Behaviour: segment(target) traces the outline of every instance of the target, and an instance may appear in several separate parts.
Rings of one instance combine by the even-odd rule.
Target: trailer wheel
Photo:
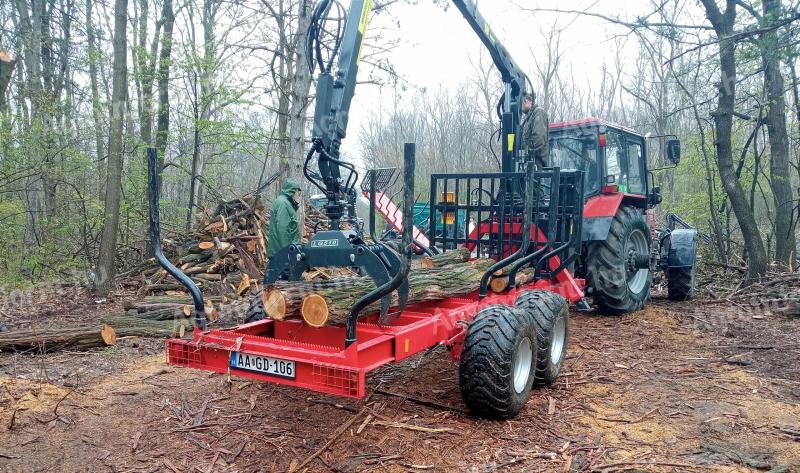
[[[509,419],[518,414],[528,400],[534,377],[535,355],[537,351],[537,337],[533,319],[523,311],[506,305],[492,305],[480,310],[469,326],[460,357],[459,376],[460,390],[464,401],[470,411],[479,416],[492,419]]]
[[[666,273],[667,279],[668,299],[675,301],[684,301],[688,299],[693,295],[695,283],[695,271],[694,266],[691,267],[667,268]]]
[[[645,216],[639,209],[631,206],[621,206],[615,215],[606,240],[590,242],[588,246],[588,259],[587,263],[589,280],[594,291],[594,301],[602,313],[617,315],[628,313],[641,309],[649,296],[652,282],[652,274],[649,268],[638,269],[636,265],[639,258],[649,258],[651,244],[650,229]]]
[[[523,293],[516,299],[515,306],[523,310],[532,318],[535,323],[537,334],[537,343],[538,349],[536,359],[534,382],[534,386],[548,386],[553,384],[557,378],[566,355],[566,350],[569,332],[569,316],[567,300],[562,296],[553,292],[541,290],[531,290]]]
[[[248,323],[262,320],[266,317],[266,313],[263,304],[262,300],[262,296],[263,290],[260,290],[251,301],[245,320],[245,323]]]

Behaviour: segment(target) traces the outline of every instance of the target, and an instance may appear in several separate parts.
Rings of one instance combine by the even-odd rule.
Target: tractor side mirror
[[[649,196],[649,202],[651,206],[655,206],[661,203],[662,201],[661,189],[660,186],[654,186],[651,191],[651,193]]]
[[[666,151],[667,159],[674,165],[678,165],[680,161],[681,157],[681,145],[679,139],[668,139],[666,145]]]

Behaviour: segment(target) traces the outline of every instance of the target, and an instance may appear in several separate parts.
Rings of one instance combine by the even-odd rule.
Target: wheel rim
[[[649,253],[646,234],[642,231],[637,229],[630,233],[626,245],[626,254],[636,253],[641,255]],[[629,290],[634,293],[640,293],[645,287],[650,269],[644,268],[643,269],[633,270],[627,269],[627,282]]]
[[[566,338],[566,319],[563,317],[558,317],[552,332],[552,338],[550,356],[551,361],[554,366],[559,364],[563,356],[564,349]]]
[[[519,344],[515,358],[513,369],[513,382],[516,393],[520,393],[524,391],[527,385],[532,365],[533,354],[531,340],[526,336]]]

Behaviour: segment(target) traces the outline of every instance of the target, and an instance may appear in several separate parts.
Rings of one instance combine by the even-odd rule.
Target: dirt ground
[[[511,471],[730,471],[800,471],[800,321],[744,308],[697,302],[671,303],[655,298],[646,310],[620,318],[572,313],[568,359],[555,386],[536,390],[521,415],[507,422],[484,421],[466,413],[458,391],[457,370],[445,349],[437,349],[372,373],[365,400],[354,401],[166,365],[162,340],[127,339],[118,347],[82,352],[0,354],[0,472],[52,471],[219,472],[281,471],[344,472],[367,471],[455,471],[478,472]]]

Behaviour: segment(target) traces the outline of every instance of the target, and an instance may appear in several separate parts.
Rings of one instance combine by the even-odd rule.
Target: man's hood
[[[284,182],[282,190],[282,194],[287,196],[287,197],[291,198],[296,191],[301,190],[299,183],[294,179],[290,178]]]

